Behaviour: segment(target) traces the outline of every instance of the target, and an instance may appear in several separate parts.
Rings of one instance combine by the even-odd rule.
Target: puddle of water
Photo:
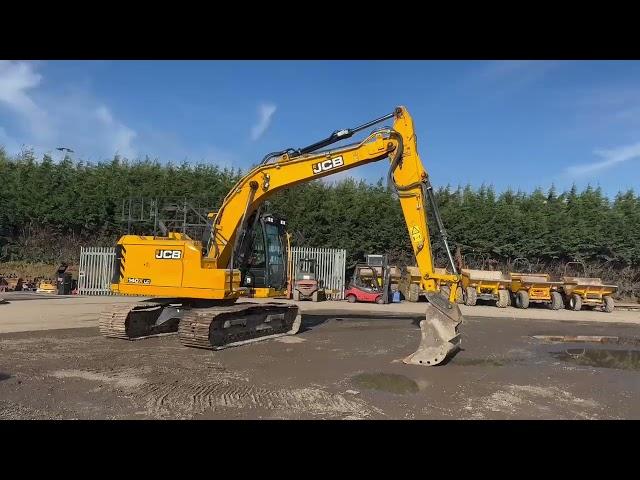
[[[453,358],[450,363],[465,366],[489,366],[493,367],[504,366],[508,361],[504,359],[492,358],[484,358],[478,359],[468,358]]]
[[[640,351],[636,350],[622,350],[600,349],[578,348],[573,348],[558,352],[550,352],[552,356],[560,360],[584,366],[630,370],[640,370]]]
[[[567,335],[563,336],[559,335],[534,335],[533,338],[544,341],[555,343],[619,343],[619,337],[615,336],[593,336],[581,335],[573,336]]]
[[[397,329],[397,325],[380,325],[356,324],[354,325],[348,325],[341,327],[348,330],[360,330],[364,331],[379,330],[388,330]]]
[[[533,335],[533,338],[543,341],[554,343],[586,343],[609,344],[640,346],[640,338],[634,337],[607,336],[593,335],[569,335],[565,336],[557,335]]]
[[[414,393],[419,392],[419,387],[417,383],[406,376],[394,374],[376,373],[373,374],[367,373],[357,375],[352,378],[353,382],[361,388],[388,392],[397,394]]]

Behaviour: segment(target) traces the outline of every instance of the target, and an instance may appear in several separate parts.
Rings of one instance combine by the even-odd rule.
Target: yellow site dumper
[[[495,301],[495,305],[500,308],[504,308],[510,305],[510,299],[509,290],[511,283],[510,277],[499,271],[468,269],[465,268],[461,270],[464,301],[466,305],[471,306],[475,305],[478,299],[482,300]]]
[[[512,291],[514,305],[519,308],[528,308],[530,303],[540,303],[548,305],[553,310],[557,310],[562,309],[564,305],[562,296],[559,290],[562,286],[562,282],[556,281],[551,281],[549,273],[531,273],[531,264],[525,259],[519,258],[515,260],[513,265],[514,269],[518,261],[522,261],[528,265],[527,270],[530,271],[526,273],[520,272],[510,272],[511,284],[510,290]]]
[[[616,292],[618,288],[616,285],[604,284],[601,278],[593,277],[587,277],[585,274],[585,267],[583,263],[579,262],[569,262],[565,265],[565,269],[561,288],[566,306],[575,311],[581,310],[583,306],[596,307],[600,307],[605,312],[610,313],[614,310],[615,306],[612,294]],[[567,267],[570,265],[579,265],[582,269],[583,276],[567,276]]]

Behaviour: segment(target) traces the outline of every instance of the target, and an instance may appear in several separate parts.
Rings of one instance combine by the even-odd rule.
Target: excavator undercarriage
[[[301,321],[297,306],[284,303],[260,303],[204,302],[200,300],[186,301],[182,299],[180,303],[172,302],[167,298],[159,301],[139,302],[132,305],[116,306],[111,310],[103,313],[99,322],[100,333],[105,337],[136,340],[177,332],[179,340],[184,346],[216,350],[297,333],[300,327]]]

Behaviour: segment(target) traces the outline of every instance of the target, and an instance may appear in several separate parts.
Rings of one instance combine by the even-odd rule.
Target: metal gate
[[[298,259],[308,258],[317,260],[317,273],[318,279],[323,281],[323,285],[327,292],[327,298],[338,300],[344,299],[346,250],[342,249],[292,247],[289,256],[289,278],[293,279],[297,266]],[[115,251],[115,247],[81,247],[78,286],[78,294],[83,295],[111,295],[110,286],[113,270]]]
[[[111,295],[110,286],[113,270],[115,251],[115,247],[81,247],[78,283],[78,294],[83,295]]]
[[[292,247],[290,251],[289,260],[289,278],[293,280],[297,269],[297,263],[299,259],[308,258],[317,260],[317,274],[318,280],[322,280],[327,293],[327,298],[335,300],[344,300],[346,250],[342,249],[316,248],[300,247]]]

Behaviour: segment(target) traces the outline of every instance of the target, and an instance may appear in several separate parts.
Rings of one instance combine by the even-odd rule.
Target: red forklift
[[[348,287],[345,291],[345,297],[349,303],[361,302],[370,303],[385,304],[389,303],[390,277],[390,269],[388,268],[386,256],[384,256],[380,265],[372,265],[369,261],[365,264],[356,264],[353,275]]]

